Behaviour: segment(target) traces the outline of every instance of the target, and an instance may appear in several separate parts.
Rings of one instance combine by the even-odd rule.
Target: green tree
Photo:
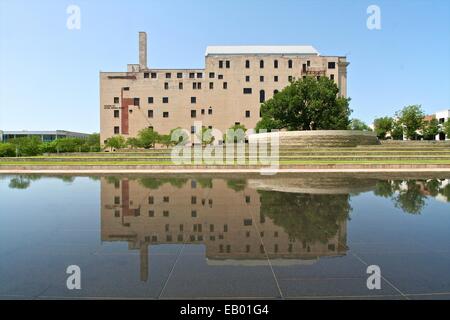
[[[422,134],[424,139],[427,140],[435,140],[436,135],[440,134],[439,133],[439,127],[438,120],[436,119],[432,119],[428,121],[423,121],[422,126]]]
[[[41,154],[41,148],[42,142],[40,138],[36,136],[30,136],[26,137],[23,137],[12,139],[9,142],[13,145],[16,150],[18,155],[23,156],[35,156]]]
[[[132,148],[139,148],[141,147],[141,143],[139,139],[134,137],[131,137],[126,140],[126,144]]]
[[[197,138],[201,141],[203,146],[205,146],[213,143],[214,141],[214,137],[212,134],[212,129],[206,128],[207,127],[202,127],[201,133],[199,133],[197,134]]]
[[[362,120],[354,118],[353,119],[352,118],[348,127],[349,130],[353,130],[368,131],[372,131],[372,129],[365,123]]]
[[[405,133],[407,139],[413,140],[417,139],[417,135],[416,131],[420,129],[422,126],[423,119],[425,115],[420,105],[410,105],[405,107],[401,110],[396,113],[399,122],[403,125]]]
[[[447,138],[450,138],[450,117],[446,122],[445,121],[443,125],[442,126],[442,130],[447,136]]]
[[[347,129],[350,122],[349,117],[351,113],[349,106],[350,99],[338,96],[339,90],[334,81],[324,77],[317,79],[310,76],[305,78],[294,81],[273,97],[262,104],[261,109],[262,120],[257,125],[257,129],[316,130],[314,129],[328,130]],[[263,125],[268,125],[270,128],[263,128]]]
[[[0,143],[0,157],[13,157],[16,155],[15,152],[15,148],[13,144],[9,143]]]
[[[404,133],[404,129],[402,124],[398,121],[394,121],[393,124],[391,134],[392,139],[397,140],[403,140]]]
[[[172,142],[173,142],[174,145],[180,144],[178,145],[184,145],[189,142],[189,136],[188,132],[180,127],[179,127],[172,129],[169,134]]]
[[[376,118],[374,121],[374,126],[375,132],[376,134],[379,139],[385,139],[387,133],[392,131],[393,127],[393,119],[390,117],[379,117],[381,118]]]
[[[113,136],[107,139],[105,146],[110,148],[111,150],[116,149],[121,149],[126,147],[126,141],[124,137],[120,135],[115,135],[117,136]]]
[[[148,149],[149,148],[153,148],[158,141],[159,137],[159,134],[151,128],[145,128],[141,130],[140,130],[137,137],[139,139],[141,147]]]
[[[87,148],[89,152],[96,152],[100,151],[100,135],[97,133],[91,133],[85,140],[85,145]]]
[[[244,125],[239,124],[235,124],[227,130],[223,137],[223,141],[227,143],[240,143],[245,142],[245,138],[247,129]]]
[[[163,145],[167,148],[175,144],[175,142],[171,140],[171,135],[167,134],[169,135],[160,135],[158,140],[158,144],[159,143]]]

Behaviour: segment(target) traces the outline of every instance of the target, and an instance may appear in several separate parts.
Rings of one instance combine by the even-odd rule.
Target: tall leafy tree
[[[353,119],[352,118],[348,127],[349,130],[353,130],[368,131],[372,131],[372,129],[365,123],[362,120],[354,118]]]
[[[374,129],[376,134],[379,139],[385,139],[387,134],[388,133],[392,131],[393,127],[393,119],[390,117],[379,117],[381,118],[376,118],[374,121]]]
[[[306,130],[327,129],[331,130],[336,129],[347,129],[350,122],[349,117],[352,111],[349,107],[349,103],[350,99],[338,96],[339,90],[334,81],[322,76],[318,79],[311,77],[308,77],[294,81],[273,97],[265,102],[261,106],[261,121],[257,124],[256,129],[269,129]]]
[[[420,105],[410,105],[405,107],[401,110],[396,113],[396,118],[397,116],[399,122],[403,125],[405,134],[407,139],[413,140],[417,139],[417,135],[416,131],[422,127],[423,119],[425,115]]]
[[[450,119],[449,119],[443,124],[442,129],[442,130],[447,136],[447,138],[450,138]]]
[[[105,146],[111,148],[111,150],[114,149],[120,149],[126,147],[126,141],[124,137],[120,135],[116,135],[109,138],[107,140],[105,144]]]
[[[422,126],[422,134],[424,139],[427,140],[434,140],[437,134],[438,136],[439,132],[439,127],[438,120],[436,119],[432,119],[428,121],[423,121]]]

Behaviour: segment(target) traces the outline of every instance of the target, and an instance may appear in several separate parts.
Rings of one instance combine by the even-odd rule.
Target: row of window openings
[[[190,72],[188,77],[190,78],[188,79],[193,79],[197,78],[198,79],[202,79],[203,77],[203,73],[199,72],[198,73],[192,72]],[[149,78],[156,79],[157,77],[157,73],[155,72],[144,72],[144,78]],[[164,74],[166,79],[171,79],[172,77],[172,73],[168,72]],[[177,79],[182,79],[183,77],[183,73],[179,72],[175,74]],[[208,77],[212,79],[216,77],[214,72],[210,72]],[[218,79],[223,79],[223,75],[218,74]]]
[[[304,72],[307,69],[305,68],[310,67],[310,61],[309,59],[306,63],[302,64],[302,68]],[[334,62],[328,62],[328,69],[335,69],[336,67],[336,63]],[[276,70],[279,66],[279,62],[278,60],[274,60],[273,62],[273,66]],[[263,69],[265,65],[264,60],[260,60],[259,62],[259,66],[262,70]],[[291,69],[293,68],[293,60],[288,60],[288,68]],[[245,63],[245,68],[248,69],[250,68],[250,60],[246,60]],[[221,68],[221,61],[219,61],[219,68]]]
[[[195,90],[201,90],[202,88],[202,83],[200,82],[193,82],[192,85],[192,89]],[[184,88],[184,86],[182,82],[178,83],[178,88],[179,90],[183,90]],[[164,88],[165,90],[169,90],[169,83],[167,82],[164,83]],[[222,88],[224,89],[228,89],[227,82],[223,82],[222,84]],[[214,82],[209,82],[209,89],[214,89]]]
[[[138,106],[140,105],[140,98],[133,98],[133,105]],[[193,89],[201,89],[201,84],[200,82],[198,83],[193,83]],[[251,94],[251,88],[244,88],[243,90],[244,94]],[[154,98],[152,97],[148,97],[148,101],[149,105],[154,103]],[[169,102],[169,98],[167,97],[163,97],[162,99],[162,103],[167,103]],[[118,104],[120,100],[119,97],[114,97],[114,104]],[[223,89],[228,89],[227,82],[223,82]],[[210,89],[214,89],[214,83],[210,82],[209,85]],[[291,82],[294,78],[291,76],[289,76],[287,81]],[[248,82],[250,81],[250,76],[246,76],[245,80]],[[260,76],[260,81],[264,83],[264,76]],[[278,76],[274,76],[274,81],[278,83]],[[334,80],[334,76],[332,73],[330,76],[330,80]],[[165,83],[165,89],[168,89],[168,83]],[[191,99],[191,103],[195,103],[196,102],[192,102],[192,97]],[[317,79],[321,78],[317,75]],[[178,84],[182,86],[182,83]],[[276,89],[274,92],[278,92]]]

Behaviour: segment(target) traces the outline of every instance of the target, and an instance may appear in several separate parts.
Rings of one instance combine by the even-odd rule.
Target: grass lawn
[[[93,166],[104,165],[108,166],[127,165],[177,165],[170,161],[91,161],[73,161],[67,160],[69,161],[48,162],[50,161],[6,161],[0,162],[0,168],[11,166]],[[368,160],[283,160],[279,162],[280,164],[293,165],[297,164],[302,165],[331,164],[404,164],[406,165],[411,164],[441,164],[450,165],[450,159],[446,160],[419,159],[397,160],[391,160],[384,158],[380,159],[367,161]],[[232,164],[228,164],[224,163],[224,165],[236,165],[236,163]],[[185,165],[192,165],[190,164],[182,164]]]

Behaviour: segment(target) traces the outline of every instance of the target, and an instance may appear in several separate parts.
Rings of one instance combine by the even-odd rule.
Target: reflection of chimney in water
[[[140,277],[141,281],[146,282],[147,282],[148,278],[148,243],[142,243],[140,247]]]

